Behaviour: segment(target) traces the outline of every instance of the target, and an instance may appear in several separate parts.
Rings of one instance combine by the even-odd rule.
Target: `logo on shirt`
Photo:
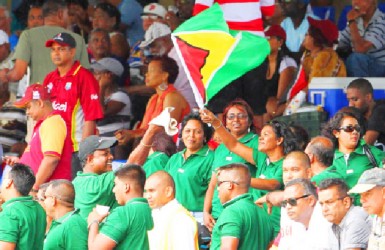
[[[65,86],[65,90],[67,90],[67,91],[71,89],[72,83],[71,82],[67,82]]]
[[[91,94],[90,98],[92,99],[90,100],[97,100],[98,99],[98,95],[96,94]]]
[[[67,102],[66,102],[63,104],[59,103],[55,101],[52,104],[54,110],[56,110],[66,112],[67,110]]]
[[[50,93],[53,87],[53,85],[51,81],[47,86],[48,90],[49,94]]]

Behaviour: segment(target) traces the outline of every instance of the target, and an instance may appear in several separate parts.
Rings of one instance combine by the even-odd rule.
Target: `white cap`
[[[155,39],[171,34],[171,29],[165,24],[157,22],[154,22],[145,33],[145,40],[140,43],[139,47],[142,48],[149,46]]]
[[[94,70],[101,71],[107,71],[111,72],[115,75],[119,77],[123,74],[124,70],[124,68],[120,62],[116,59],[109,57],[105,57],[91,64],[91,68]]]
[[[2,30],[0,30],[0,45],[2,45],[8,43],[9,43],[9,38],[7,34]]]
[[[150,15],[154,15],[160,17],[164,19],[167,12],[165,8],[161,5],[157,3],[153,3],[146,5],[143,10],[142,16]]]

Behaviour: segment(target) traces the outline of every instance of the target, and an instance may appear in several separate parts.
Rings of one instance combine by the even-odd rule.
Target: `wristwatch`
[[[347,21],[347,26],[351,26],[349,25],[353,23],[357,21],[354,19],[352,19]]]

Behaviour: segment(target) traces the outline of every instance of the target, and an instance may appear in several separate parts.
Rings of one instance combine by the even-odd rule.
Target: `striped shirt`
[[[213,5],[215,1],[219,4],[224,14],[224,17],[230,29],[235,30],[248,31],[254,34],[264,37],[264,32],[262,16],[272,16],[274,12],[275,4],[275,0],[196,0],[193,12],[193,15],[197,15],[197,14]]]
[[[360,34],[365,40],[370,42],[374,45],[366,53],[373,56],[377,61],[383,65],[385,65],[385,14],[378,9],[377,8],[367,27],[365,29],[363,23],[363,19],[360,17],[356,19],[357,26]],[[350,29],[348,25],[344,30],[340,32],[339,37],[339,43],[338,47],[343,49],[346,48],[352,48]]]

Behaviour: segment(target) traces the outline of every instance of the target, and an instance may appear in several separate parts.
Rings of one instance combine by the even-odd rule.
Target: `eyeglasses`
[[[282,201],[281,206],[285,208],[288,205],[286,204],[290,204],[292,206],[297,206],[297,201],[300,199],[305,198],[309,196],[310,196],[310,194],[306,194],[302,196],[297,198],[290,198],[286,200]]]
[[[245,119],[249,116],[248,115],[243,113],[239,113],[237,114],[230,114],[226,116],[228,120],[234,120],[236,118],[241,119],[239,120],[244,119]]]
[[[226,182],[232,183],[238,185],[240,184],[234,181],[226,180],[223,181],[218,181],[218,187],[222,184]]]
[[[71,201],[66,200],[58,196],[54,195],[49,195],[45,194],[44,197],[44,199],[40,198],[41,199],[38,199],[43,201],[47,199],[48,198],[53,198],[61,201],[66,203],[73,204],[73,202]]]
[[[338,130],[342,130],[348,133],[350,133],[354,131],[355,129],[359,134],[361,130],[361,127],[358,125],[347,125],[349,126],[344,126],[339,128]]]

